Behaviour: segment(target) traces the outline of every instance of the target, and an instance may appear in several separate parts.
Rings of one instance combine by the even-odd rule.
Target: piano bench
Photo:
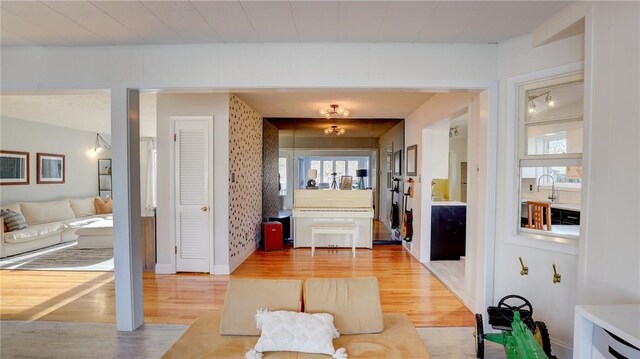
[[[311,227],[311,255],[314,256],[315,252],[315,238],[316,234],[346,234],[351,235],[352,243],[352,249],[353,257],[357,256],[356,255],[356,249],[357,229],[357,225],[339,225],[315,225]]]

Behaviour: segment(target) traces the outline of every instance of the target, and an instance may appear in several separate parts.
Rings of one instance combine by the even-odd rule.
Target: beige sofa
[[[94,203],[94,197],[73,199],[44,202],[19,202],[2,205],[0,208],[7,209],[21,213],[25,218],[28,227],[18,231],[4,232],[4,225],[0,226],[0,258],[18,254],[62,243],[73,241],[77,239],[75,231],[88,225],[106,219],[112,218],[112,214],[97,214]]]
[[[183,358],[243,358],[245,353],[254,347],[260,333],[255,327],[254,316],[257,308],[267,308],[271,310],[286,310],[297,311],[303,303],[306,312],[328,312],[334,316],[334,323],[341,334],[333,343],[335,348],[345,348],[350,359],[361,358],[431,358],[408,316],[403,313],[382,313],[379,297],[377,278],[358,278],[356,279],[318,279],[308,280],[304,286],[304,296],[302,296],[302,281],[264,280],[259,279],[247,280],[230,280],[224,310],[220,312],[209,312],[198,318],[172,346],[164,355],[162,359]],[[263,358],[329,358],[329,355],[301,353],[295,352],[265,352]],[[310,302],[315,310],[308,308]],[[237,333],[232,335],[223,333]]]

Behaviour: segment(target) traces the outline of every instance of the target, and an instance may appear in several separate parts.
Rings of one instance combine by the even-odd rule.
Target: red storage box
[[[263,222],[262,227],[262,247],[264,251],[279,250],[283,250],[283,230],[282,223],[273,221],[274,222]]]

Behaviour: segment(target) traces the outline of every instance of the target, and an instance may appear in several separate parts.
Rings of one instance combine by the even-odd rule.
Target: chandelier
[[[545,96],[544,102],[549,106],[547,107],[554,107],[555,103],[555,102],[550,93],[552,91],[548,91],[538,95],[530,95],[528,98],[529,102],[528,107],[528,111],[531,115],[532,114],[536,113],[536,105],[534,101],[535,100],[540,97]]]
[[[325,135],[329,135],[333,134],[337,136],[345,135],[346,131],[344,128],[340,128],[336,125],[333,125],[323,130]]]
[[[330,105],[330,109],[321,109],[319,112],[322,116],[328,119],[330,119],[335,116],[336,117],[340,117],[345,118],[349,116],[349,112],[348,110],[343,108],[339,108],[339,105],[335,104],[331,104],[333,105]]]

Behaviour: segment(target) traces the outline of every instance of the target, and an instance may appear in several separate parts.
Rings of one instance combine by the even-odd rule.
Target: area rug
[[[6,258],[0,261],[0,269],[15,270],[71,271],[114,271],[114,257],[112,248],[96,249],[77,249],[77,242],[71,242],[12,257]]]
[[[418,328],[416,329],[423,342],[430,352],[432,359],[476,359],[474,327],[433,327],[431,328]],[[506,355],[503,347],[495,343],[485,341],[485,359],[504,359]]]

